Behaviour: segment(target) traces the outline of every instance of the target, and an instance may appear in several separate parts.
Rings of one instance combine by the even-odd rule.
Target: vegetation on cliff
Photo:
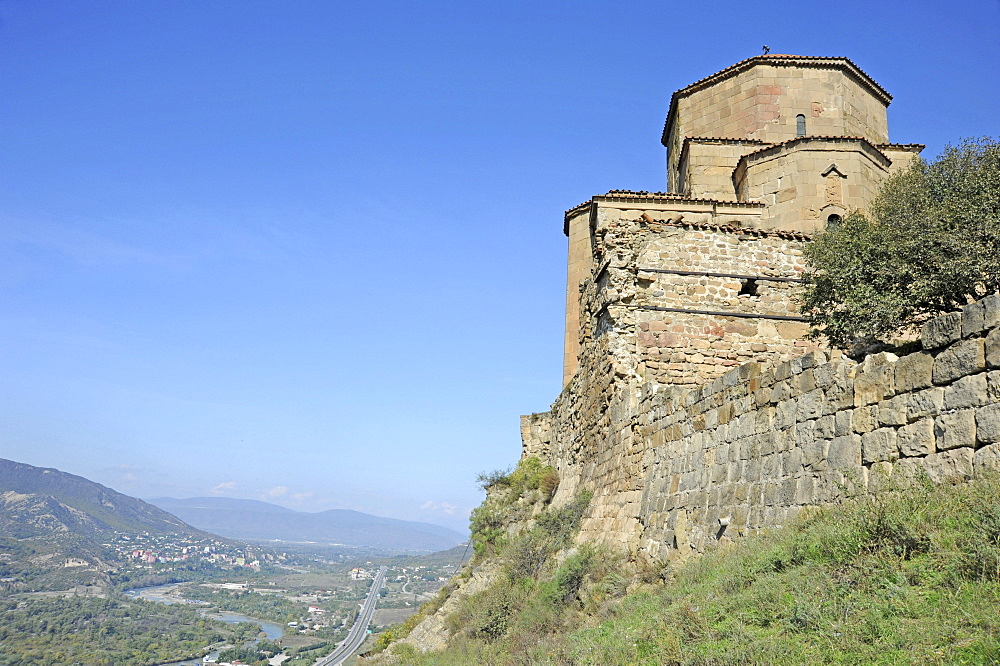
[[[885,342],[934,316],[956,310],[969,301],[1000,290],[1000,140],[985,138],[965,141],[956,147],[950,146],[932,163],[917,159],[910,167],[889,178],[872,204],[869,217],[855,211],[838,226],[829,228],[805,248],[811,271],[806,274],[803,310],[817,330],[841,348],[878,341]]]
[[[536,457],[529,457],[521,460],[514,470],[480,474],[478,480],[481,486],[488,494],[483,504],[472,511],[470,522],[472,543],[477,557],[494,554],[505,545],[511,527],[537,506],[547,504],[559,483],[558,475],[553,467],[544,464]]]
[[[487,590],[465,598],[447,620],[451,633],[448,650],[421,655],[411,644],[392,645],[387,661],[405,664],[562,664],[571,665],[789,663],[996,663],[1000,655],[1000,479],[991,477],[957,485],[934,486],[925,484],[807,512],[795,524],[761,533],[677,565],[643,570],[611,550],[555,544],[540,560],[530,543],[548,528],[540,521],[498,551],[495,557],[503,572]]]

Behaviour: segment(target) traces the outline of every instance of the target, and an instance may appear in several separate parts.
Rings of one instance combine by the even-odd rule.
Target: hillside
[[[213,497],[198,497],[189,499],[155,498],[148,501],[203,529],[232,538],[261,542],[278,540],[291,542],[372,547],[395,551],[416,552],[429,552],[449,549],[466,540],[465,536],[453,530],[433,524],[380,517],[351,510],[335,509],[316,513],[302,512],[261,501]]]
[[[111,532],[164,534],[179,533],[206,535],[167,512],[142,500],[128,496],[82,477],[49,468],[41,468],[0,458],[0,533],[19,538],[28,538],[68,532],[87,537],[99,538]]]
[[[176,517],[154,506],[78,476],[54,469],[37,467],[0,458],[0,578],[8,579],[5,584],[29,585],[32,589],[60,589],[75,585],[108,585],[117,553],[104,545],[139,535],[165,537],[170,535],[189,540],[214,539],[212,535],[192,527]]]
[[[840,504],[805,512],[788,526],[716,546],[703,555],[662,564],[634,560],[606,546],[572,545],[573,519],[581,507],[552,507],[543,495],[516,485],[496,487],[474,516],[477,558],[450,589],[406,624],[391,629],[376,643],[386,651],[368,656],[367,664],[512,664],[535,663],[602,666],[608,664],[718,664],[999,663],[1000,644],[1000,477],[988,476],[955,485],[922,483],[878,495],[860,494]]]

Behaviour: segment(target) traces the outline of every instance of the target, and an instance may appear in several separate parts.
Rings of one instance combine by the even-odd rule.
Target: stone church
[[[680,89],[672,95],[661,142],[667,150],[668,192],[612,190],[568,210],[563,218],[568,250],[564,384],[569,386],[580,369],[591,363],[589,382],[609,357],[618,375],[668,385],[692,386],[708,381],[747,361],[773,362],[808,351],[817,345],[803,340],[807,329],[794,298],[804,267],[802,247],[810,235],[855,209],[865,210],[887,175],[907,166],[924,146],[889,142],[886,111],[892,96],[848,58],[767,54],[749,58]]]
[[[672,96],[661,141],[667,150],[668,192],[608,191],[566,211],[563,228],[569,240],[564,385],[548,412],[521,416],[522,457],[535,456],[556,468],[560,478],[553,503],[567,502],[583,489],[593,493],[578,539],[608,541],[653,558],[683,557],[714,541],[785,523],[805,506],[834,502],[859,489],[876,492],[888,477],[905,482],[924,472],[932,479],[965,478],[1000,456],[1000,436],[986,384],[1000,380],[1000,295],[925,324],[922,350],[908,355],[874,354],[860,364],[810,339],[797,297],[805,268],[804,248],[814,234],[854,210],[867,210],[886,177],[912,163],[924,146],[889,142],[886,111],[891,95],[848,58],[760,54],[679,89]],[[956,358],[969,359],[959,370]]]

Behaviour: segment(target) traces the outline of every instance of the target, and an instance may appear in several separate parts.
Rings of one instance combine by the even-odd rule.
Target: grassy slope
[[[514,565],[516,543],[494,555],[507,561],[509,576],[467,603],[448,620],[454,632],[448,652],[418,656],[407,644],[390,648],[400,662],[423,664],[617,664],[860,663],[996,663],[1000,658],[1000,479],[993,478],[952,486],[923,486],[818,511],[794,525],[758,535],[663,571],[666,583],[643,584],[652,574],[626,567],[613,552],[582,549],[558,563],[553,557],[529,575]],[[582,582],[575,584],[582,563]]]

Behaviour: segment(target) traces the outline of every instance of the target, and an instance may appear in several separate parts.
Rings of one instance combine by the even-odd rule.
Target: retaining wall
[[[628,371],[614,353],[614,335],[595,340],[581,370],[548,413],[522,417],[524,455],[539,455],[558,468],[562,480],[554,501],[564,501],[585,487],[595,494],[579,538],[612,540],[651,557],[668,558],[700,551],[707,543],[786,522],[805,506],[833,502],[860,490],[879,491],[888,483],[905,484],[922,474],[935,481],[969,478],[984,469],[1000,466],[1000,295],[995,295],[927,323],[921,334],[922,349],[900,357],[882,352],[858,362],[818,350],[775,365],[748,362],[698,387],[687,389],[649,382]]]

